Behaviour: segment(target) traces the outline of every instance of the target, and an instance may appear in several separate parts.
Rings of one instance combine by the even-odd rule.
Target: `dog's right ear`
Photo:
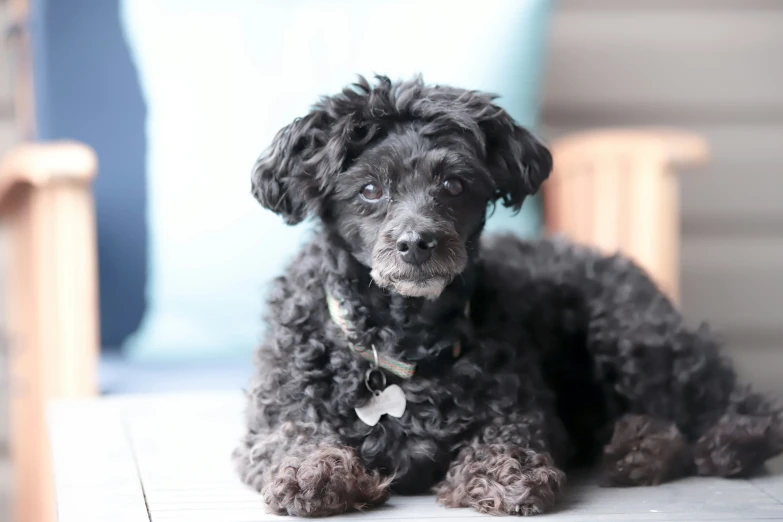
[[[334,178],[341,168],[344,152],[337,142],[330,142],[330,129],[334,123],[331,117],[325,111],[317,109],[304,117],[299,118],[278,132],[269,148],[255,163],[252,173],[252,193],[262,206],[282,216],[286,223],[293,225],[301,222],[312,212],[316,211],[320,206],[328,181]]]

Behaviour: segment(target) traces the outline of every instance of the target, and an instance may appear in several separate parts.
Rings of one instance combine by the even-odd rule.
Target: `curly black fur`
[[[674,422],[642,415],[628,414],[615,421],[613,438],[604,448],[602,460],[603,484],[607,486],[636,486],[655,485],[684,475],[690,471],[692,467],[687,442]]]
[[[436,489],[438,501],[446,507],[471,507],[481,512],[498,515],[507,514],[530,515],[542,513],[553,506],[558,492],[565,481],[565,474],[556,468],[549,455],[514,444],[491,444],[487,445],[469,445],[462,450],[450,467],[445,479]]]
[[[545,180],[552,166],[548,150],[483,93],[423,84],[420,79],[396,85],[381,76],[375,86],[363,80],[340,95],[323,99],[309,114],[281,131],[253,171],[253,193],[261,203],[293,224],[313,215],[321,224],[317,234],[276,282],[269,300],[268,333],[257,357],[258,372],[248,392],[247,433],[233,456],[242,479],[261,492],[274,512],[317,516],[374,506],[385,501],[390,491],[413,494],[437,490],[441,503],[499,514],[535,514],[551,508],[565,478],[561,468],[599,458],[606,444],[604,463],[608,484],[653,484],[691,471],[724,476],[747,474],[783,448],[780,411],[762,397],[738,385],[731,364],[720,355],[718,343],[705,327],[689,329],[679,312],[640,269],[623,256],[607,256],[563,240],[522,241],[509,235],[480,239],[488,206],[498,201],[515,208]],[[385,416],[372,428],[359,421],[353,409],[371,399],[363,380],[370,363],[349,351],[348,341],[418,365],[413,379],[387,377],[404,390],[408,407],[401,419]],[[417,266],[402,261],[394,248],[399,235],[414,230],[439,238],[429,259]],[[352,328],[349,338],[328,316],[326,292],[341,300]],[[444,181],[457,179],[464,191],[456,194],[444,192]],[[367,184],[383,191],[379,199],[360,196]],[[459,340],[463,353],[455,360],[450,349]]]

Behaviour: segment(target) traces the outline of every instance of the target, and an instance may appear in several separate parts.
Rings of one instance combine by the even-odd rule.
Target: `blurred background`
[[[44,522],[37,510],[14,508],[13,495],[38,477],[12,468],[14,422],[25,423],[32,438],[45,439],[40,398],[62,395],[130,393],[242,388],[250,370],[250,353],[261,331],[263,282],[273,276],[309,230],[306,225],[290,231],[258,209],[249,194],[249,169],[276,130],[303,113],[319,94],[331,94],[354,79],[353,73],[384,73],[396,78],[423,69],[425,80],[501,92],[501,105],[551,143],[579,132],[605,128],[662,127],[694,133],[709,145],[709,161],[678,172],[679,196],[675,198],[678,240],[670,257],[677,264],[679,303],[691,322],[709,320],[723,336],[743,375],[759,388],[783,395],[783,0],[584,0],[481,2],[481,13],[446,2],[418,2],[415,17],[406,14],[415,5],[401,1],[391,10],[366,2],[354,10],[351,2],[262,1],[5,0],[0,3],[0,23],[5,35],[0,51],[0,152],[6,157],[0,181],[2,276],[0,375],[0,521]],[[543,232],[544,201],[534,199],[520,216],[497,216],[490,228],[511,228],[527,236]],[[24,143],[52,144],[62,140],[76,140],[60,149],[17,149]],[[56,235],[56,247],[31,239]],[[38,226],[24,220],[37,212],[43,216]],[[280,255],[269,255],[271,237]],[[46,331],[32,342],[23,335]],[[29,181],[38,174],[56,181]]]

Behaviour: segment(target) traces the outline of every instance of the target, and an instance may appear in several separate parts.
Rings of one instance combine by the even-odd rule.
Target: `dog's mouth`
[[[421,297],[429,299],[434,299],[438,297],[449,283],[453,280],[454,276],[440,275],[431,275],[425,278],[409,278],[391,277],[373,269],[371,275],[376,283],[383,288],[387,288],[401,295],[408,297]]]
[[[371,276],[376,284],[406,297],[421,297],[429,299],[436,299],[443,291],[467,266],[467,253],[461,242],[456,238],[451,241],[442,241],[433,257],[420,265],[411,265],[401,260],[396,248],[390,245],[377,245],[373,252],[372,259]]]

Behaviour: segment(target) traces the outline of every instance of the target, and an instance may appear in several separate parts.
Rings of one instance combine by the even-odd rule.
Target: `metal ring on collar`
[[[379,359],[377,351],[374,345],[375,344],[371,344],[371,348],[373,352],[374,360],[374,364],[373,369],[378,369],[379,367]]]
[[[385,372],[377,368],[371,368],[366,371],[365,377],[365,384],[368,390],[375,395],[379,395],[382,390],[386,388],[386,377]],[[382,381],[381,390],[375,390],[372,386],[370,380],[373,372],[377,372],[382,376]]]

